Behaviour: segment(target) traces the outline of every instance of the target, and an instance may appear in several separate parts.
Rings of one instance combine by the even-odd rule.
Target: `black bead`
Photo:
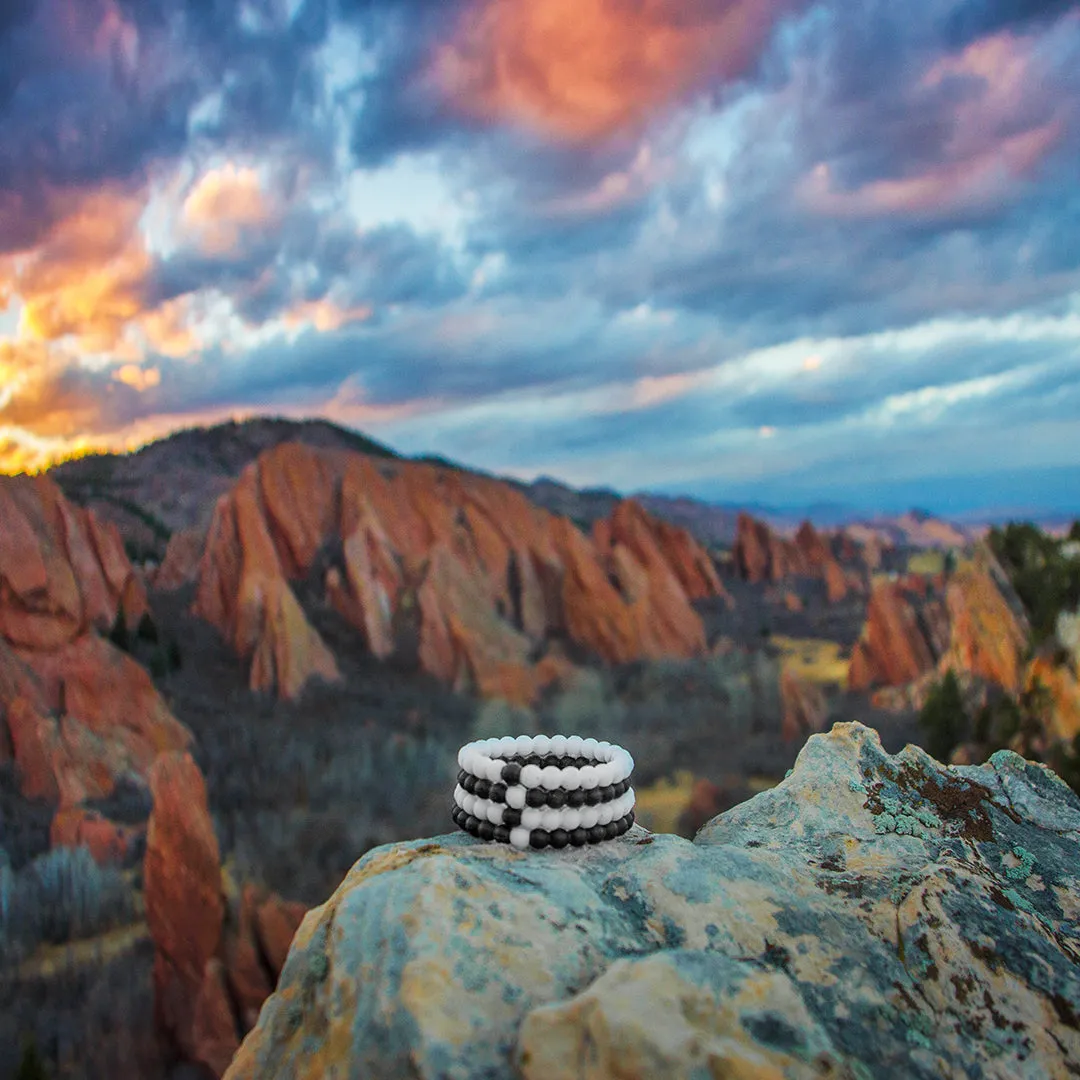
[[[503,821],[505,825],[511,828],[520,826],[522,814],[521,810],[508,807],[503,813]]]
[[[457,775],[457,784],[463,786],[466,778],[469,774],[462,768]]]
[[[578,847],[588,844],[588,831],[580,826],[570,832],[570,841],[573,846]]]
[[[476,835],[480,824],[480,819],[473,815],[468,815],[465,828],[472,834]]]
[[[451,816],[454,824],[460,827],[462,810],[455,804],[451,812]]]
[[[532,788],[527,790],[526,795],[526,804],[530,807],[540,807],[546,805],[546,793],[544,789],[540,788]]]
[[[529,755],[525,760],[527,765],[535,765],[542,768],[543,763],[543,759],[538,755],[534,753]]]
[[[601,789],[597,788],[586,790],[585,797],[586,806],[596,806],[600,804],[602,800],[602,796]]]
[[[491,788],[491,782],[485,779],[478,779],[475,785],[474,793],[478,798],[487,799]]]
[[[585,805],[587,793],[582,788],[572,790],[567,793],[567,805],[575,808],[579,808]]]
[[[599,843],[605,839],[604,827],[598,824],[588,829],[588,838],[590,843]]]
[[[569,836],[566,830],[558,828],[550,832],[550,842],[552,847],[558,849],[565,848],[569,842]]]
[[[612,801],[613,797],[611,786],[608,787],[600,788],[601,802],[606,803]]]
[[[489,797],[493,802],[500,803],[504,803],[506,798],[507,785],[501,782],[497,782],[492,784],[490,788]]]
[[[543,767],[555,767],[557,768],[561,766],[561,759],[555,753],[550,753],[543,758]]]
[[[477,779],[474,775],[468,774],[462,785],[465,791],[470,794],[474,793],[475,786]]]
[[[617,835],[621,836],[628,830],[629,826],[628,818],[624,816],[625,817],[619,819],[617,823]]]
[[[567,799],[567,793],[561,789],[556,789],[549,792],[547,796],[547,806],[558,809],[566,805]]]
[[[542,829],[532,829],[530,836],[530,846],[538,850],[548,847],[549,843],[549,837],[547,832]]]
[[[519,782],[521,771],[521,765],[515,762],[509,762],[502,767],[501,777],[504,782],[509,785],[514,785]]]
[[[479,823],[478,832],[480,838],[486,841],[490,841],[494,838],[495,830],[494,824],[490,821],[484,820]]]
[[[609,822],[607,825],[603,826],[606,840],[614,839],[618,834],[618,826],[613,822]]]
[[[494,832],[494,839],[500,843],[509,843],[510,835],[510,829],[504,824],[495,827]]]

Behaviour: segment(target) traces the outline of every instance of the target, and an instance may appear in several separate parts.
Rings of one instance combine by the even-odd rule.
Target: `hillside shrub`
[[[86,848],[57,848],[34,860],[18,872],[0,866],[0,958],[6,961],[17,961],[43,943],[57,944],[91,936],[135,919],[137,915],[136,899],[121,872],[112,867],[99,867]]]
[[[1030,522],[1011,522],[1003,529],[993,528],[988,535],[988,543],[1008,575],[1029,616],[1034,644],[1039,645],[1053,634],[1058,616],[1062,611],[1074,609],[1080,604],[1080,560],[1069,558],[1062,550],[1062,543],[1055,538],[1045,534]]]
[[[941,680],[933,686],[919,715],[919,725],[925,736],[925,750],[938,761],[947,762],[952,751],[963,739],[968,725],[961,688],[953,670],[949,669]]]

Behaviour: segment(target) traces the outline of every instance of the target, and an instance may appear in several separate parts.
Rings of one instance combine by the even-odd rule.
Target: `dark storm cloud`
[[[273,4],[245,5],[268,18],[266,29],[249,31],[241,24],[241,4],[189,0],[179,3],[88,0],[75,4],[54,0],[20,0],[0,21],[0,230],[0,252],[31,246],[64,211],[69,191],[110,183],[127,187],[140,184],[153,161],[172,158],[187,146],[190,110],[210,91],[221,91],[220,115],[204,134],[221,144],[255,142],[280,132],[304,133],[312,153],[319,147],[309,118],[318,93],[311,52],[324,40],[330,20],[326,0],[307,0],[288,25],[272,22]]]
[[[1005,28],[1023,29],[1024,27],[1052,22],[1071,12],[1080,11],[1080,2],[1076,0],[972,0],[953,10],[946,22],[947,40],[952,45],[964,44],[980,36]]]

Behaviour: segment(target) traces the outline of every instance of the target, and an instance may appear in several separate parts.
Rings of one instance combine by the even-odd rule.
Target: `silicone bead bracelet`
[[[635,799],[630,780],[634,762],[628,751],[612,743],[578,736],[538,735],[485,739],[468,743],[458,751],[459,770],[451,815],[456,825],[482,839],[510,843],[518,849],[575,846],[600,842],[622,834],[633,824]]]

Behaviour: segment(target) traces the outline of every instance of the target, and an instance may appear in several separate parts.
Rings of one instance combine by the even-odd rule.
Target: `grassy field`
[[[842,648],[839,643],[825,639],[807,638],[796,638],[774,635],[769,642],[781,650],[783,667],[805,680],[823,685],[833,685],[846,686],[849,661],[841,655]]]
[[[907,568],[909,573],[916,574],[935,575],[944,571],[945,559],[945,552],[938,550],[930,549],[912,553],[909,557]]]

